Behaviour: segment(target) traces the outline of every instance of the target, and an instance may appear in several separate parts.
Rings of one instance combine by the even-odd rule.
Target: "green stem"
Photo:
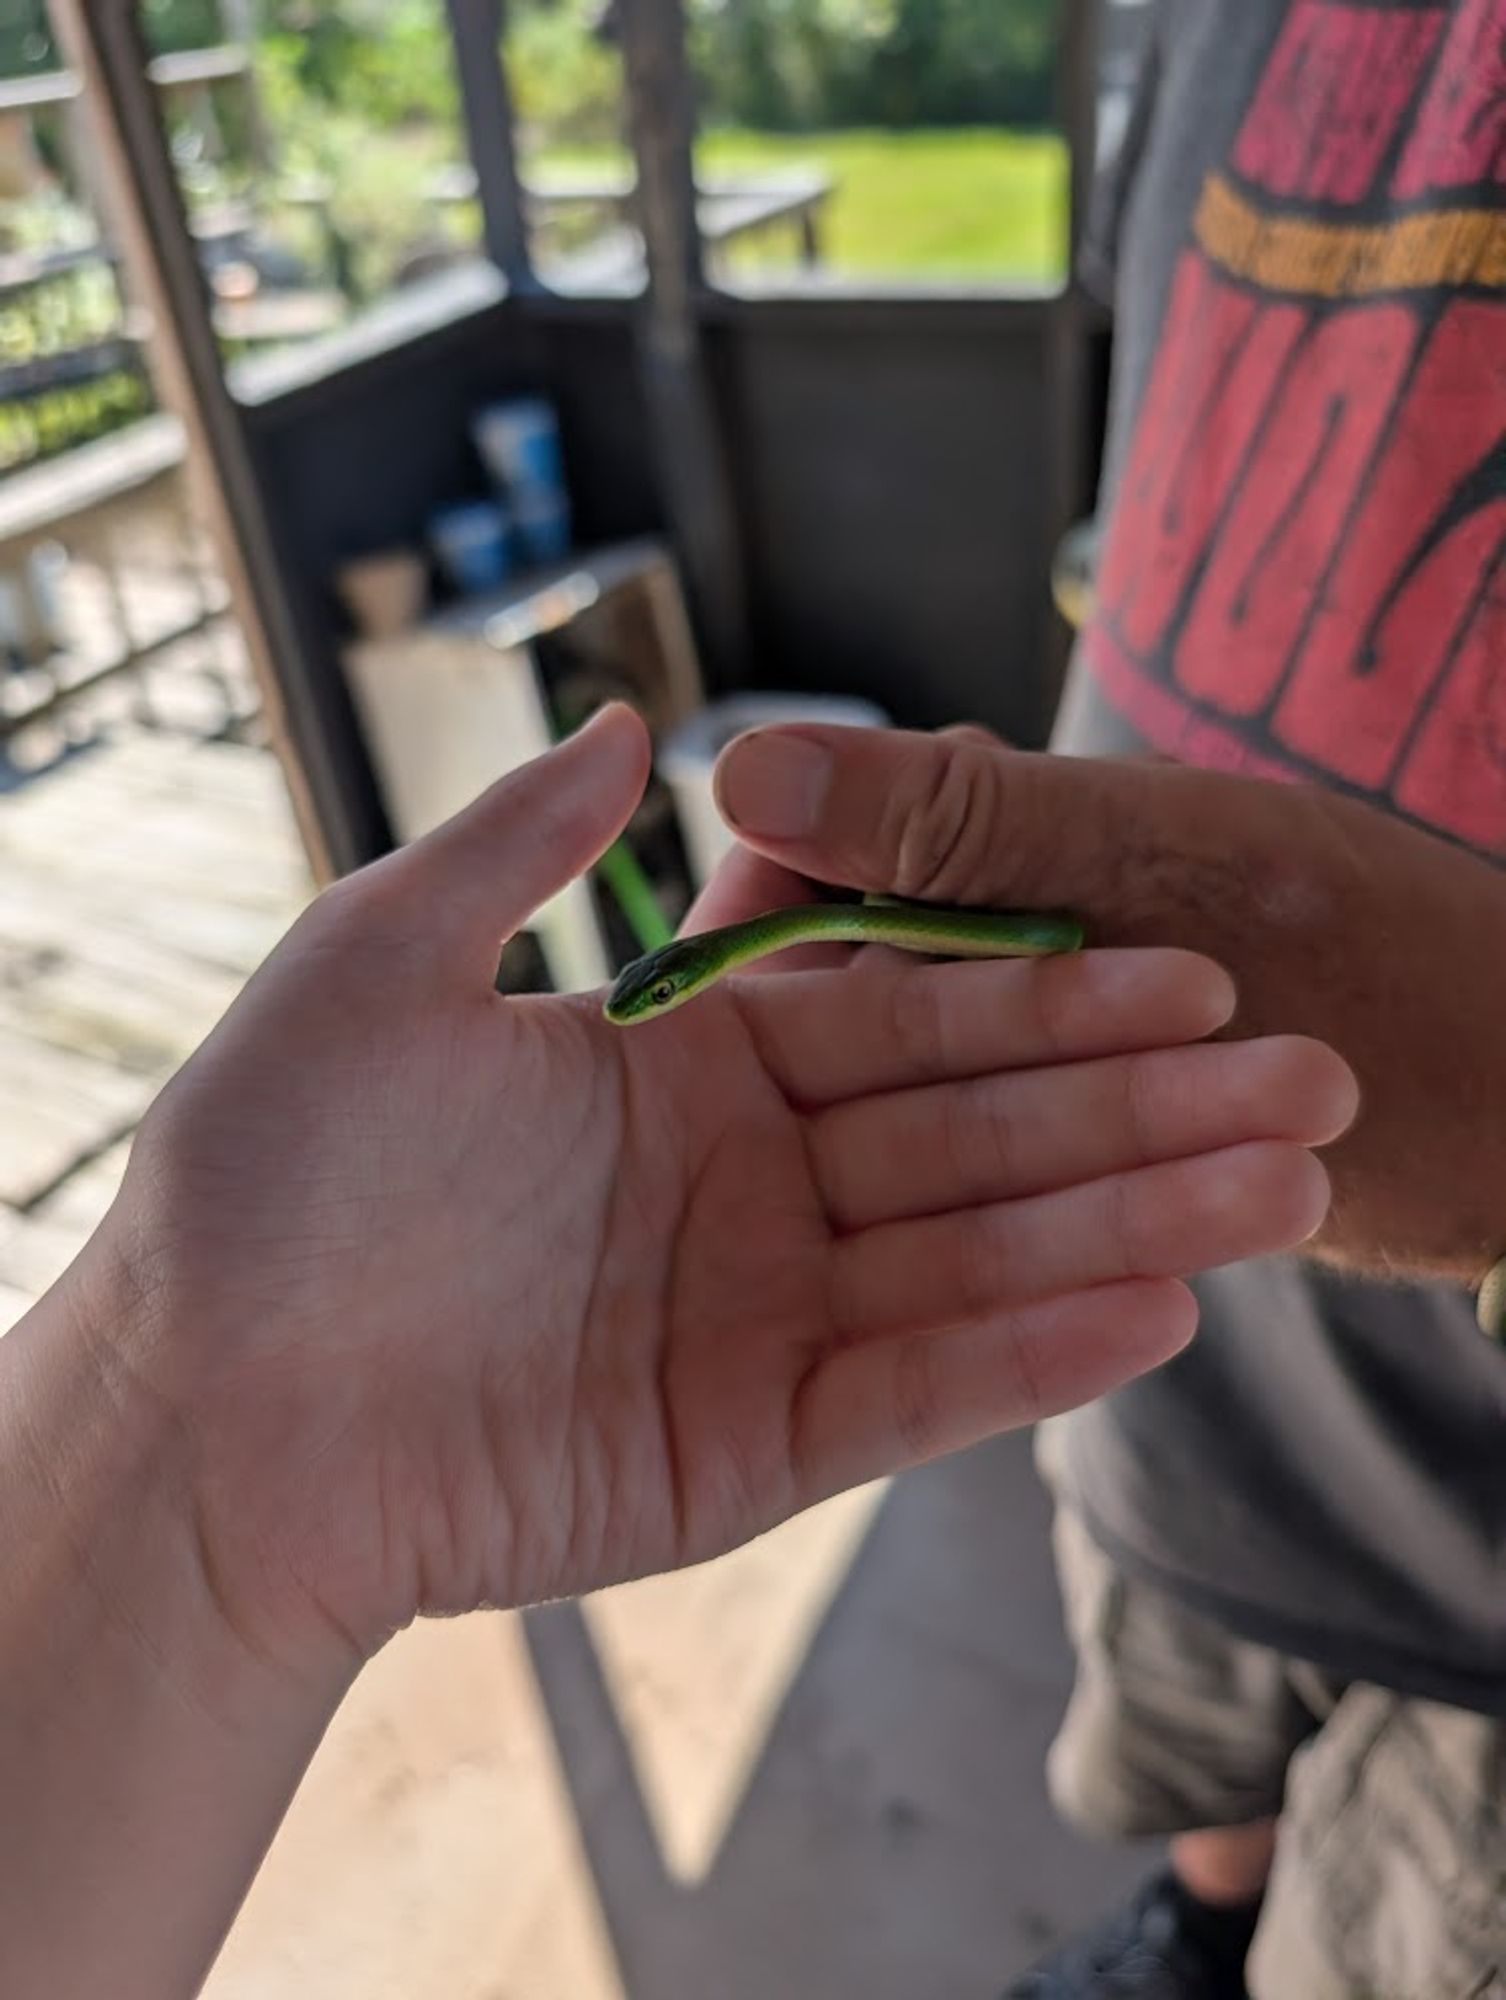
[[[655,951],[672,940],[673,932],[659,905],[652,885],[626,841],[620,837],[602,856],[597,865],[597,872],[615,899],[643,952]]]
[[[643,953],[653,951],[672,941],[674,933],[658,903],[654,890],[625,837],[620,837],[599,859],[594,872],[614,899]],[[584,725],[590,711],[566,713],[555,712],[556,737],[563,739]]]

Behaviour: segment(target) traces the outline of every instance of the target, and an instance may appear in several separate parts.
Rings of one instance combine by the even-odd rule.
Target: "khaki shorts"
[[[1234,1637],[1165,1593],[1117,1570],[1069,1508],[1058,1505],[1054,1538],[1066,1617],[1077,1655],[1076,1685],[1047,1766],[1052,1796],[1065,1818],[1099,1836],[1165,1835],[1282,1815],[1277,1856],[1247,1973],[1252,2000],[1506,2000],[1506,1722],[1360,1684],[1335,1684],[1311,1667]]]

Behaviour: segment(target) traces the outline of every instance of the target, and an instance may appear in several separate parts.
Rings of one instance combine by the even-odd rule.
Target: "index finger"
[[[818,893],[809,879],[746,847],[737,844],[725,856],[695,898],[681,926],[682,934],[695,934],[750,918],[773,908],[812,901]]]
[[[1160,948],[1093,951],[1048,959],[935,964],[911,958],[856,965],[846,973],[804,972],[781,978],[747,976],[736,984],[745,1018],[777,1083],[792,1101],[811,1108],[873,1093],[988,1074],[994,1071],[1179,1045],[1209,1036],[1230,1019],[1236,1002],[1233,983],[1220,966],[1193,953]]]
[[[700,934],[725,925],[741,922],[776,908],[817,901],[819,892],[810,880],[739,844],[727,854],[693,902],[680,928],[680,936]],[[782,954],[770,969],[785,972],[844,963],[850,954],[845,947],[808,946]]]

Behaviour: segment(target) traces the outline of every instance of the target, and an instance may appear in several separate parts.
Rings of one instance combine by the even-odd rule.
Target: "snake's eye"
[[[673,981],[667,979],[659,982],[651,989],[650,996],[651,1001],[657,1006],[667,1005],[675,996],[676,988]]]

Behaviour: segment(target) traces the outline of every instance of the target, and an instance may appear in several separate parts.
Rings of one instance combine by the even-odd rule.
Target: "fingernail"
[[[582,736],[600,729],[608,717],[616,717],[627,711],[628,705],[618,700],[606,700],[595,704],[582,718],[574,733]]]
[[[756,836],[791,840],[815,831],[831,781],[832,759],[829,750],[814,741],[782,731],[761,730],[735,743],[723,757],[717,780],[717,800],[724,817],[734,829]]]
[[[562,739],[563,743],[590,744],[598,757],[616,735],[625,744],[629,739],[629,733],[623,724],[635,713],[628,704],[618,701],[610,701],[598,706],[570,735]]]

